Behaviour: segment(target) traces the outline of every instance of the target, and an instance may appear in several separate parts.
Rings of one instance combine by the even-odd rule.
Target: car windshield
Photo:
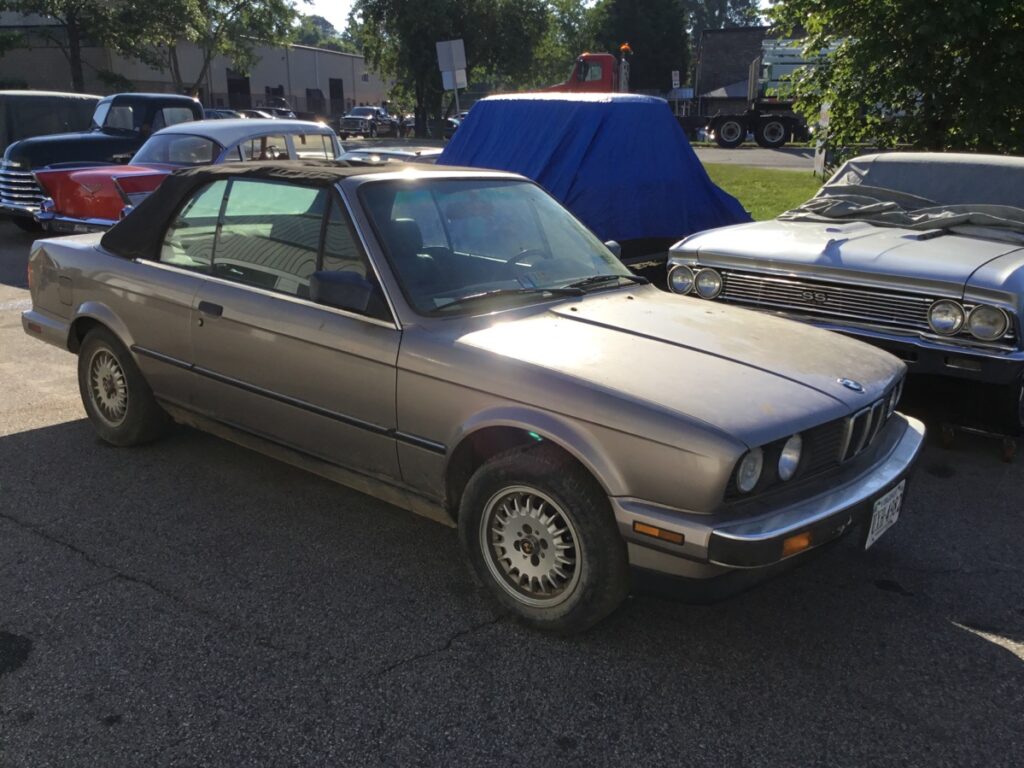
[[[148,139],[132,159],[132,163],[168,164],[186,166],[212,164],[220,153],[221,148],[216,142],[204,137],[188,134],[156,134]]]
[[[443,315],[488,312],[509,306],[547,300],[555,296],[616,287],[638,279],[583,225],[535,184],[513,180],[436,178],[404,181],[376,181],[362,185],[360,195],[408,302],[421,314]]]
[[[349,115],[354,116],[369,116],[373,114],[373,110],[370,108],[364,107],[352,109]]]

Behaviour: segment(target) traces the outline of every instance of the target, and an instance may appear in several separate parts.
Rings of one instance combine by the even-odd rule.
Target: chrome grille
[[[729,301],[773,309],[793,311],[823,319],[835,319],[889,326],[910,331],[929,332],[928,310],[935,299],[927,297],[896,293],[879,289],[860,288],[803,280],[732,271],[721,270],[724,285],[720,298]]]
[[[0,168],[0,203],[24,207],[29,207],[38,209],[43,197],[43,193],[31,172],[15,170],[5,163]]]

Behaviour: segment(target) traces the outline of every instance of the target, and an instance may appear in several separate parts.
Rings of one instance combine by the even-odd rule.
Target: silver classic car
[[[564,632],[582,630],[614,610],[631,589],[631,574],[707,584],[734,576],[762,576],[787,561],[856,529],[868,547],[896,521],[924,434],[923,424],[896,411],[906,367],[894,357],[854,340],[728,306],[680,301],[628,272],[603,244],[536,184],[514,174],[432,166],[369,167],[289,162],[211,166],[178,171],[108,233],[44,240],[34,244],[29,266],[33,307],[22,316],[26,333],[76,353],[85,410],[102,440],[124,447],[157,438],[173,420],[212,432],[457,527],[470,564],[500,606],[533,626]]]
[[[1001,427],[1016,435],[1024,424],[1024,354],[1021,319],[1024,314],[1024,158],[961,154],[897,153],[860,157],[846,162],[809,202],[771,221],[726,227],[695,234],[671,248],[668,285],[677,293],[757,309],[858,337],[899,356],[914,373],[934,374],[993,385],[986,398]]]

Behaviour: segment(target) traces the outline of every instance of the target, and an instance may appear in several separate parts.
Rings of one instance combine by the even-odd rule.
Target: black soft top
[[[369,164],[357,161],[297,161],[276,161],[198,166],[176,171],[169,176],[127,216],[104,234],[101,240],[103,248],[116,255],[131,259],[139,258],[148,259],[156,258],[161,248],[163,235],[170,221],[177,213],[183,201],[190,197],[195,190],[217,180],[230,178],[259,179],[292,182],[306,186],[330,187],[342,179],[358,175],[393,172],[399,169],[394,165]],[[438,170],[435,166],[403,163],[400,168],[415,168],[423,170]]]

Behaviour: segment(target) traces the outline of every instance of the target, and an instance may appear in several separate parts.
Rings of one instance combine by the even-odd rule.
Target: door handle
[[[220,305],[205,301],[200,301],[198,305],[198,310],[203,314],[213,317],[220,317],[223,312],[223,307]]]

